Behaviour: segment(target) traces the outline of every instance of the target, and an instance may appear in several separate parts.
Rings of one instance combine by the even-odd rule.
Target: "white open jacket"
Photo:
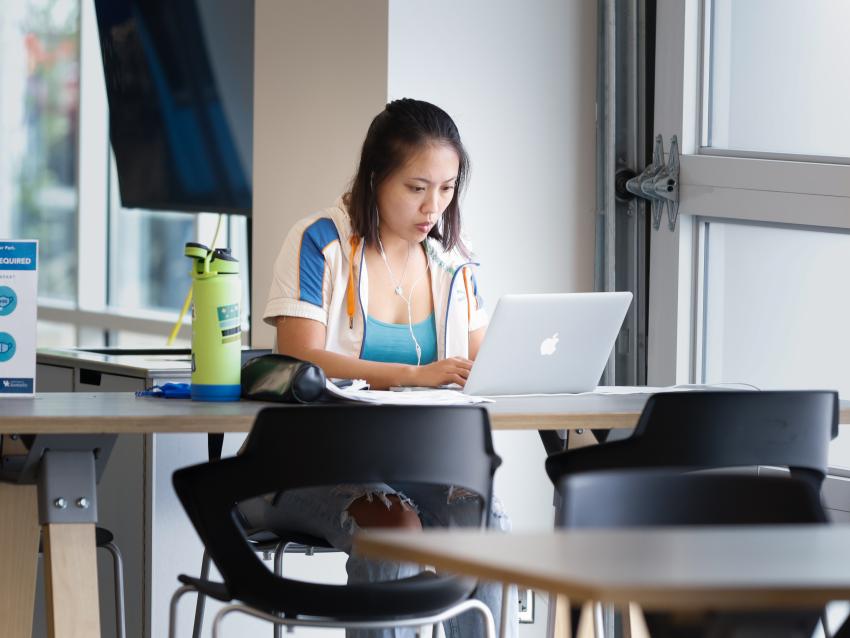
[[[335,205],[298,221],[290,231],[275,262],[273,278],[263,316],[265,322],[274,326],[278,316],[304,317],[321,322],[327,327],[325,349],[359,358],[362,352],[368,304],[368,279],[362,238],[353,236],[347,211],[341,200]],[[456,251],[446,252],[437,241],[427,237],[425,241],[426,254],[429,261],[437,337],[438,359],[455,356],[468,357],[468,333],[486,325],[488,320],[486,312],[483,308],[472,269],[477,264],[464,258]]]

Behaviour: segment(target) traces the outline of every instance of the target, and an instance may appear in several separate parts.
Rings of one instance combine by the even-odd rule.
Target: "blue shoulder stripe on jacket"
[[[323,285],[325,266],[325,257],[323,251],[328,244],[339,240],[338,230],[332,220],[328,218],[320,218],[306,228],[302,236],[299,260],[299,299],[321,307],[323,303]]]
[[[479,293],[477,281],[475,275],[471,273],[470,276],[473,286],[473,294],[476,300],[476,304],[479,309],[484,307],[484,301]]]

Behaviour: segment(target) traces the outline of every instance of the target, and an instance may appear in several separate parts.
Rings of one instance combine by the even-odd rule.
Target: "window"
[[[29,0],[11,3],[0,15],[0,149],[0,210],[11,210],[11,216],[0,215],[0,237],[38,238],[40,245],[38,345],[42,346],[121,347],[164,347],[191,284],[189,260],[182,253],[187,240],[211,244],[219,215],[198,215],[123,209],[108,140],[108,112],[93,3],[76,0]],[[243,308],[248,309],[247,221],[242,217],[225,217],[216,246],[229,246],[242,264]],[[189,345],[188,316],[176,345]]]
[[[79,63],[79,5],[77,0],[33,0],[4,7],[0,21],[3,49],[0,53],[0,146],[0,209],[12,214],[0,216],[0,236],[40,239],[39,294],[53,299],[71,301],[76,296],[76,232]]]
[[[840,353],[843,333],[829,317],[841,312],[840,289],[847,262],[841,255],[850,225],[850,127],[839,103],[847,101],[848,89],[842,78],[848,50],[840,31],[850,15],[850,5],[840,0],[684,0],[659,0],[655,130],[666,142],[675,134],[681,142],[680,219],[675,233],[663,227],[651,236],[648,380],[653,385],[681,382],[747,381],[744,376],[768,386],[818,385],[850,390],[847,374],[833,362],[823,344],[831,342]]]
[[[842,0],[749,0],[745,1],[715,0],[709,4],[705,28],[707,46],[708,89],[703,96],[707,116],[704,125],[702,146],[714,149],[735,150],[828,157],[833,156],[850,157],[850,120],[845,112],[850,100],[850,84],[837,80],[846,74],[846,61],[850,59],[850,41],[846,37],[846,25],[850,24],[850,4]]]
[[[707,383],[742,381],[766,388],[835,388],[845,395],[850,394],[850,375],[846,363],[850,358],[850,342],[842,338],[850,311],[850,295],[845,294],[847,274],[850,270],[850,231],[826,231],[801,227],[710,221],[705,223],[704,321],[699,379]]]

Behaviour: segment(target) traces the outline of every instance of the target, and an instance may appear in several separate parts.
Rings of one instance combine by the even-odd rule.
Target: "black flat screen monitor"
[[[252,164],[254,0],[95,0],[97,20],[109,107],[110,140],[116,161],[121,200],[124,207],[187,212],[220,212],[250,215],[252,199]]]

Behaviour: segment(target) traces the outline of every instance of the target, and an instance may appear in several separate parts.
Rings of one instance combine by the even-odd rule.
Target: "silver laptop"
[[[464,389],[466,394],[481,395],[572,393],[592,391],[598,383],[632,299],[631,292],[505,295],[499,301]]]

